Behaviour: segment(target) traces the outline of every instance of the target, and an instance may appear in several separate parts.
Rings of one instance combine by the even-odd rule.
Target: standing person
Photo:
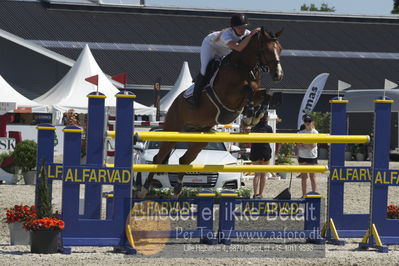
[[[301,165],[314,165],[318,163],[317,160],[318,155],[317,150],[317,143],[297,143],[298,153],[298,163]],[[307,191],[307,181],[308,175],[311,182],[312,192],[316,192],[317,188],[316,177],[315,173],[301,173],[302,183],[302,192],[304,196]],[[318,132],[314,127],[311,117],[308,115],[304,117],[304,124],[305,128],[297,133],[319,134]]]
[[[254,143],[251,145],[250,160],[256,165],[268,165],[270,160],[272,151],[269,143]],[[266,172],[260,173],[255,173],[255,176],[253,180],[253,184],[254,194],[253,198],[262,198],[262,193],[263,193],[266,181]],[[267,124],[267,112],[265,115],[259,122],[254,128],[253,126],[252,132],[259,133],[273,133],[272,127]]]
[[[160,92],[161,86],[160,79],[159,79],[155,82],[154,87],[154,106],[156,109],[156,121],[160,121]]]
[[[200,59],[201,65],[200,72],[195,80],[193,95],[190,99],[191,103],[195,106],[198,105],[200,96],[202,89],[208,82],[211,77],[206,77],[206,72],[209,62],[216,57],[222,58],[234,50],[241,52],[248,44],[251,38],[244,38],[247,36],[252,36],[261,30],[257,28],[251,32],[247,28],[248,24],[248,17],[244,14],[234,14],[230,20],[230,27],[208,34],[203,40],[200,51]]]

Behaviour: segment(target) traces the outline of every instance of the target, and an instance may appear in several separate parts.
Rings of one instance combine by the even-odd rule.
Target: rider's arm
[[[248,37],[244,39],[240,42],[231,41],[227,43],[227,45],[230,49],[235,50],[239,52],[241,52],[247,46],[250,41],[252,36],[257,33],[260,29],[261,28],[257,28],[252,31],[251,32]]]

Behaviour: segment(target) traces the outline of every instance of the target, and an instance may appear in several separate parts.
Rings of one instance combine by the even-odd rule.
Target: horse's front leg
[[[153,161],[154,164],[166,164],[169,158],[171,152],[174,147],[175,147],[176,143],[174,142],[162,142],[158,153],[154,156]],[[150,172],[144,184],[139,192],[137,192],[137,197],[141,199],[145,197],[151,188],[151,184],[154,176],[155,174],[154,172]]]
[[[188,148],[184,155],[180,158],[179,159],[179,164],[182,165],[187,165],[189,164],[196,159],[197,155],[201,152],[201,150],[207,146],[207,143],[201,143],[193,142],[188,144]],[[186,173],[179,173],[177,182],[175,187],[174,188],[174,195],[177,196],[180,194],[183,186],[183,178],[185,174]]]

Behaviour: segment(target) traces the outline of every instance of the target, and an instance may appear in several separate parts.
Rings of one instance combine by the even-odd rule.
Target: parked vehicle
[[[192,187],[215,188],[238,189],[241,185],[241,181],[240,183],[242,173],[225,173],[221,172],[205,173],[200,173],[186,173],[183,179],[184,186]],[[202,164],[207,165],[211,164],[215,165],[233,165],[238,164],[237,158],[236,158],[229,152],[225,143],[217,142],[209,143],[199,154],[192,164]],[[151,164],[154,156],[158,153],[161,142],[155,141],[148,141],[144,143],[139,143],[134,146],[135,152],[134,163],[147,164]],[[154,177],[153,187],[162,188],[170,188],[176,185],[178,173],[156,173]],[[179,159],[185,152],[187,148],[187,143],[178,142],[169,159],[168,164],[179,164]],[[135,179],[141,179],[143,185],[149,173],[138,173]],[[231,152],[237,152],[236,148],[235,150]]]

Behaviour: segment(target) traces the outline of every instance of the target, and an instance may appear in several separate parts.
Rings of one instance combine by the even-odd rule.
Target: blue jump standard
[[[64,129],[64,138],[63,165],[54,164],[54,127],[49,124],[38,125],[38,172],[43,162],[49,173],[49,185],[51,193],[53,180],[62,180],[62,218],[66,225],[61,234],[62,253],[71,254],[73,246],[111,246],[118,250],[134,255],[137,251],[130,246],[125,233],[125,225],[131,209],[139,201],[133,200],[133,178],[132,165],[134,93],[122,92],[116,95],[117,105],[116,109],[115,168],[107,168],[103,166],[104,157],[105,115],[105,95],[94,92],[88,95],[88,103],[87,160],[85,164],[81,164],[82,128],[69,126]],[[330,151],[330,175],[328,183],[328,220],[332,219],[340,237],[362,237],[373,228],[377,228],[360,244],[361,248],[375,247],[380,251],[387,251],[385,244],[399,244],[399,221],[386,219],[387,187],[398,185],[398,173],[389,169],[390,114],[392,101],[388,100],[376,101],[374,152],[372,167],[346,167],[344,158],[345,144],[332,144]],[[188,213],[197,217],[197,228],[189,230],[158,232],[154,234],[166,234],[172,237],[179,237],[183,234],[190,234],[202,243],[212,244],[219,243],[230,244],[231,240],[247,233],[256,234],[269,238],[276,234],[292,238],[298,236],[314,243],[322,243],[326,240],[343,245],[343,240],[335,239],[328,226],[325,239],[320,237],[321,196],[317,194],[309,194],[304,199],[292,200],[248,200],[240,199],[232,192],[223,192],[220,200],[219,225],[216,231],[213,227],[213,212],[215,204],[213,195],[209,192],[202,192],[203,197],[187,200],[189,205],[196,205],[196,212]],[[256,216],[296,216],[304,217],[303,230],[235,230],[237,217]],[[370,214],[345,214],[343,210],[344,186],[345,182],[371,182],[371,199]],[[334,98],[331,102],[331,134],[346,134],[346,100]],[[107,197],[106,219],[100,218],[102,196],[101,189],[104,184],[113,185],[113,197]],[[84,215],[79,215],[80,185],[85,186]],[[204,212],[208,213],[210,209],[212,214],[205,219]],[[180,212],[173,215],[186,215]],[[298,205],[304,206],[298,211]],[[36,205],[38,191],[36,189]],[[171,203],[180,200],[170,200]],[[237,211],[237,206],[242,208]]]

